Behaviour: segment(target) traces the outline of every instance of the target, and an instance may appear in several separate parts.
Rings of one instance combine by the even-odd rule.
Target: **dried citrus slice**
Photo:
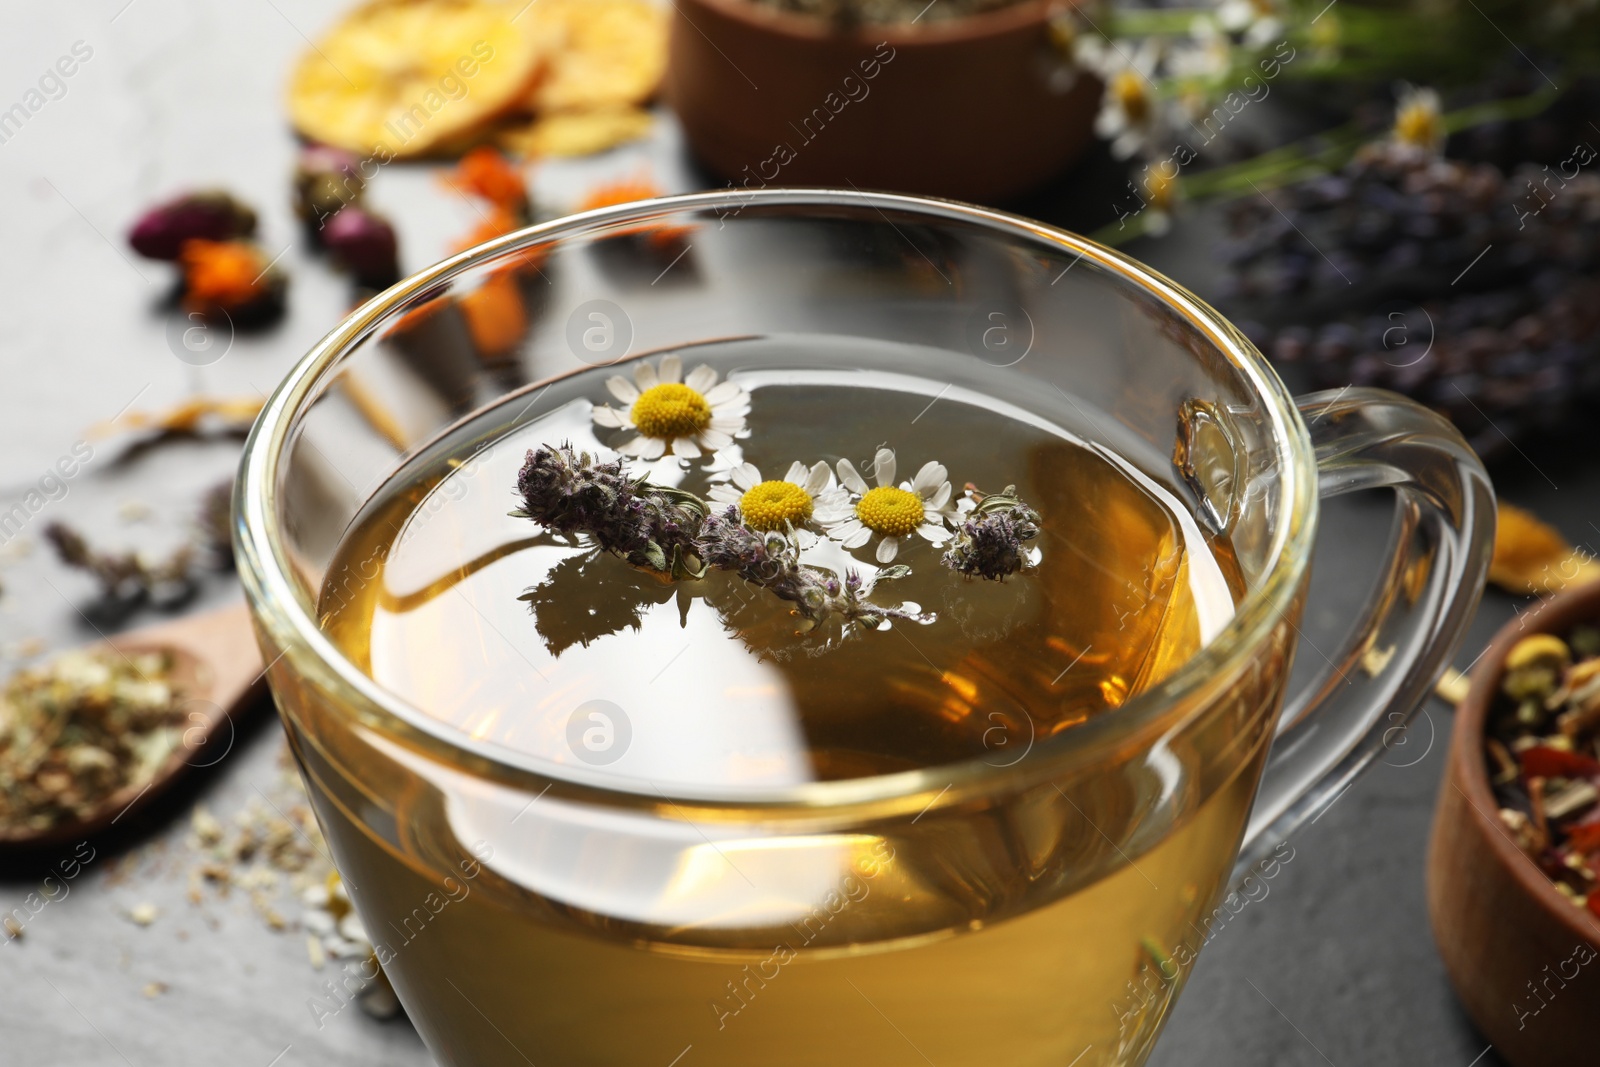
[[[667,64],[667,22],[665,9],[645,0],[537,0],[528,14],[556,30],[562,37],[547,74],[534,89],[528,102],[533,110],[543,112],[577,110],[642,104],[655,94]]]
[[[501,131],[497,140],[509,153],[526,158],[591,155],[648,135],[655,121],[650,112],[636,107],[609,107],[591,110],[558,112],[539,117],[529,124],[510,127]]]
[[[377,0],[353,11],[300,59],[292,75],[289,94],[290,117],[298,130],[311,139],[355,151],[404,158],[426,154],[525,102],[553,42],[552,29],[538,20],[516,18],[518,6],[496,0]]]

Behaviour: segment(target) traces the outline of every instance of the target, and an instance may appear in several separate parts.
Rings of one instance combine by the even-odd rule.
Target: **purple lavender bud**
[[[323,242],[340,266],[349,271],[359,284],[375,288],[385,288],[399,280],[397,240],[393,227],[387,220],[355,204],[341,208],[327,223],[323,231]]]
[[[135,224],[129,234],[129,243],[139,255],[158,260],[177,261],[185,242],[195,239],[226,241],[250,237],[256,230],[256,215],[251,209],[223,191],[208,191],[183,196],[150,209]]]

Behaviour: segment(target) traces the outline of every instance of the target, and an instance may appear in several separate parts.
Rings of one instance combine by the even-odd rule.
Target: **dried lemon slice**
[[[501,131],[498,140],[500,145],[514,155],[525,158],[591,155],[645,136],[651,131],[654,120],[650,112],[634,107],[610,107],[591,110],[552,113],[534,120],[531,124],[515,126]]]
[[[484,124],[526,100],[554,40],[551,28],[534,20],[516,20],[517,6],[495,0],[378,0],[352,12],[299,60],[291,79],[289,97],[290,117],[298,130],[311,139],[350,150],[400,158],[419,156]]]
[[[545,77],[534,89],[528,101],[533,110],[543,112],[591,109],[641,104],[655,94],[667,64],[667,23],[665,10],[646,0],[537,0],[527,14],[555,30],[562,38]]]

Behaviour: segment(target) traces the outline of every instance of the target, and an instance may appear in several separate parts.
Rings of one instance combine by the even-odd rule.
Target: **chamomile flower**
[[[1399,89],[1394,125],[1391,135],[1395,141],[1411,150],[1437,156],[1444,143],[1445,135],[1439,95],[1434,89],[1420,88],[1402,84]]]
[[[627,409],[596,405],[592,421],[605,428],[631,428],[638,433],[616,447],[622,454],[648,460],[658,459],[670,449],[675,456],[693,459],[725,447],[745,429],[750,395],[731,380],[718,383],[716,371],[703,364],[684,377],[680,357],[671,354],[663,356],[655,366],[642,360],[634,369],[632,381],[620,375],[607,378],[606,387]]]
[[[1285,29],[1284,10],[1285,4],[1280,0],[1223,0],[1217,10],[1217,18],[1225,30],[1241,34],[1246,45],[1253,48],[1263,47],[1281,39]]]
[[[819,503],[844,504],[845,493],[832,484],[832,473],[825,462],[818,461],[809,468],[795,460],[782,479],[764,480],[757,467],[744,462],[729,472],[727,481],[713,485],[707,495],[712,502],[736,505],[745,525],[756,531],[780,531],[791,526],[797,528],[811,520]]]
[[[1119,48],[1107,53],[1101,74],[1105,87],[1094,129],[1099,137],[1110,141],[1113,156],[1119,159],[1130,158],[1152,137],[1158,124],[1160,108],[1152,78],[1159,59],[1159,51],[1154,42],[1144,42],[1130,54]]]
[[[935,545],[942,545],[952,536],[944,521],[951,512],[952,489],[945,466],[934,461],[927,462],[910,481],[895,485],[897,462],[893,449],[879,448],[873,463],[875,486],[869,486],[848,460],[840,459],[836,467],[844,492],[818,504],[812,517],[827,530],[829,536],[848,549],[859,548],[875,536],[880,539],[875,555],[878,562],[886,565],[895,559],[902,540],[914,532]]]

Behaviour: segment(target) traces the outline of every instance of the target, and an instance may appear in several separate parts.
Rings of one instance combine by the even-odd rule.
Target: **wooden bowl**
[[[1079,157],[1091,141],[1101,84],[1084,72],[1067,84],[1049,41],[1048,17],[1063,4],[1031,0],[968,18],[906,26],[864,26],[845,32],[820,20],[766,7],[749,0],[674,0],[666,97],[679,114],[690,146],[703,164],[739,187],[818,185],[880,189],[986,202],[1009,199],[1041,185]]]
[[[1534,633],[1566,634],[1575,624],[1600,622],[1600,582],[1567,590],[1502,628],[1474,669],[1469,694],[1459,707],[1431,839],[1428,862],[1428,900],[1435,938],[1457,993],[1480,1030],[1502,1058],[1517,1067],[1594,1063],[1600,1055],[1594,1020],[1600,1017],[1600,922],[1559,893],[1544,874],[1514,843],[1500,822],[1483,749],[1487,718],[1502,680],[1506,656],[1517,641]]]

